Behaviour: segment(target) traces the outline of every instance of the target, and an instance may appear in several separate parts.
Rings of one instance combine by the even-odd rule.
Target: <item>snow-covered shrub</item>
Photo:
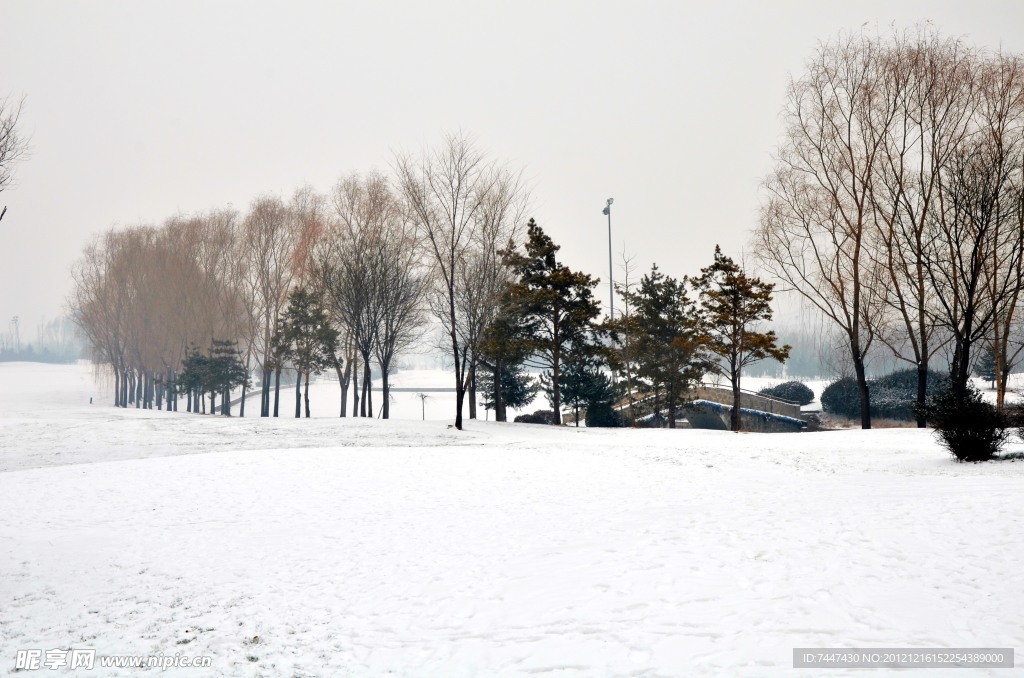
[[[834,381],[825,387],[821,395],[820,400],[823,409],[826,413],[843,416],[853,419],[860,418],[860,403],[858,387],[855,379],[848,377],[844,377]]]
[[[517,415],[514,419],[514,423],[547,424],[552,424],[555,420],[555,415],[553,411],[549,410],[538,410],[530,414]]]
[[[925,410],[926,415],[934,427],[939,441],[959,461],[982,461],[991,459],[999,452],[1009,435],[1005,417],[994,405],[985,401],[980,392],[969,382],[963,403],[958,407],[951,388],[945,389],[930,400]]]
[[[871,417],[907,421],[916,419],[917,386],[918,375],[916,369],[907,369],[894,372],[868,382]],[[828,385],[824,390],[821,397],[822,406],[825,412],[855,419],[860,417],[859,393],[855,378],[844,377]],[[933,398],[948,387],[948,377],[942,374],[929,371],[926,395]]]
[[[618,411],[614,410],[610,402],[599,401],[593,403],[588,406],[585,419],[587,427],[620,427],[624,426],[624,421],[622,416]]]
[[[891,373],[872,381],[870,387],[870,395],[872,416],[909,421],[916,419],[918,378],[917,369],[906,369]],[[949,380],[948,375],[929,371],[926,389],[926,397],[933,398],[948,388]]]
[[[777,385],[765,388],[759,391],[758,394],[764,396],[784,400],[802,405],[809,405],[814,399],[814,391],[800,381],[789,381]]]

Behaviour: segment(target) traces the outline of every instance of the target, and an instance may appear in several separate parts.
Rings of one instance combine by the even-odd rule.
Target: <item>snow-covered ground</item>
[[[166,675],[310,676],[643,675],[780,675],[790,673],[793,647],[1024,647],[1024,524],[1019,507],[1024,491],[1024,461],[958,465],[923,431],[908,429],[788,434],[740,434],[694,430],[596,430],[475,422],[459,433],[442,421],[343,419],[242,419],[115,409],[92,383],[88,366],[0,365],[0,674],[13,671],[17,649],[95,648],[100,655],[212,655],[211,670],[170,669]]]

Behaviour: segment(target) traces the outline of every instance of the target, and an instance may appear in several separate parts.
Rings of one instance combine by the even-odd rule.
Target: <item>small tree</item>
[[[482,395],[485,409],[495,411],[495,421],[507,421],[507,408],[520,409],[530,404],[535,399],[539,389],[538,383],[519,366],[510,368],[505,367],[498,373],[485,363],[481,362],[486,369],[481,372],[478,385]],[[495,379],[495,374],[500,374],[500,382],[496,386]],[[501,410],[499,415],[499,405]]]
[[[628,330],[634,338],[634,356],[638,366],[638,377],[646,382],[655,395],[655,415],[660,409],[660,399],[664,399],[669,427],[675,428],[677,411],[684,401],[687,393],[713,365],[706,350],[707,339],[697,304],[687,295],[688,279],[680,281],[661,273],[655,264],[650,273],[643,276],[637,290],[625,295],[633,309]]]
[[[520,408],[533,401],[539,388],[538,384],[523,371],[523,365],[528,357],[530,349],[529,339],[534,328],[529,323],[522,308],[516,304],[510,295],[506,294],[490,324],[485,329],[479,345],[478,361],[480,368],[479,386],[484,397],[484,408],[495,410],[495,421],[507,422],[507,407]]]
[[[335,365],[338,342],[338,331],[331,326],[326,312],[317,299],[307,289],[299,288],[290,295],[289,304],[281,321],[280,334],[282,338],[286,356],[294,364],[300,378],[304,377],[304,389],[305,417],[310,417],[309,394],[310,374],[318,374]],[[299,403],[296,403],[296,418],[301,414]]]
[[[211,414],[213,413],[212,394],[218,392],[222,394],[221,414],[229,417],[231,413],[230,391],[234,388],[241,386],[249,387],[249,375],[236,343],[232,341],[214,339],[211,344],[210,355],[207,364],[207,388],[211,394]]]
[[[557,260],[556,255],[560,247],[531,219],[528,225],[528,238],[522,253],[516,251],[506,252],[506,261],[510,264],[517,279],[511,286],[509,292],[510,303],[522,310],[524,329],[527,333],[525,344],[534,363],[551,371],[551,400],[555,415],[555,424],[560,425],[562,370],[563,360],[575,344],[587,341],[587,335],[600,311],[598,302],[593,298],[593,290],[599,282],[588,275],[573,271]]]
[[[587,410],[607,388],[607,379],[600,369],[600,364],[593,346],[588,342],[578,341],[571,348],[567,355],[561,375],[561,393],[565,403],[573,409],[575,427],[579,426],[581,408]]]
[[[195,346],[191,346],[188,350],[185,358],[182,363],[182,369],[177,381],[177,387],[180,393],[188,398],[188,411],[199,414],[200,410],[200,400],[208,382],[209,359],[198,350]]]
[[[997,372],[996,359],[994,353],[990,348],[982,353],[975,367],[975,374],[984,380],[991,382],[993,390],[996,386]]]
[[[995,458],[1009,436],[1006,417],[993,405],[985,401],[982,394],[968,381],[961,396],[952,379],[950,385],[929,401],[925,415],[933,423],[937,437],[942,445],[959,461],[984,461]]]
[[[178,392],[188,396],[191,410],[196,413],[200,413],[200,403],[205,411],[205,403],[202,398],[208,394],[210,398],[210,414],[216,413],[216,397],[218,393],[222,396],[221,414],[230,415],[230,390],[240,386],[248,386],[249,376],[235,343],[231,341],[212,339],[210,348],[205,355],[194,346],[190,348],[182,365],[182,370],[176,381]]]
[[[703,269],[701,277],[694,281],[694,288],[699,294],[709,340],[706,347],[719,358],[718,368],[730,383],[733,396],[733,405],[730,417],[731,431],[740,430],[741,388],[742,371],[746,366],[766,358],[773,358],[782,363],[788,358],[791,347],[787,345],[779,347],[774,331],[760,332],[756,328],[763,322],[772,320],[771,302],[774,285],[747,275],[744,270],[729,257],[722,254],[720,247],[716,245],[713,264]]]
[[[613,382],[604,372],[596,374],[596,380],[592,383],[586,413],[586,426],[591,427],[620,427],[624,426],[624,420],[620,412],[614,408],[614,404],[622,397],[622,390],[619,385]]]

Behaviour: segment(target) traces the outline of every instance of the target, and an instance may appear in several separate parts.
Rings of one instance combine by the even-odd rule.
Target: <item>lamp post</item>
[[[611,221],[611,207],[614,201],[614,198],[608,198],[602,213],[608,217],[608,231],[609,253],[609,292],[610,296],[609,315],[610,320],[614,320],[614,294],[613,279],[612,256]]]

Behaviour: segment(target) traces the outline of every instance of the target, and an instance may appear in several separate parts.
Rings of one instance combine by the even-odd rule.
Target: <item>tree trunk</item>
[[[280,386],[280,378],[282,369],[279,365],[275,370],[274,377],[274,398],[273,417],[279,417]]]
[[[385,419],[389,419],[389,406],[390,402],[389,387],[389,379],[387,366],[382,364],[381,368],[382,376],[382,418]]]
[[[916,399],[917,407],[916,423],[918,428],[924,428],[928,425],[922,408],[926,405],[928,380],[928,362],[920,361],[917,367],[918,376],[917,383],[917,395]]]
[[[734,371],[732,388],[733,406],[730,416],[730,427],[732,431],[737,432],[740,430],[741,418],[741,398],[740,375]]]
[[[226,387],[222,394],[222,403],[221,410],[222,416],[230,416],[231,414],[230,389]]]
[[[501,361],[495,361],[495,366],[493,370],[494,396],[494,401],[496,420],[497,422],[507,422],[507,415],[503,390],[502,373],[502,366]]]
[[[854,347],[854,366],[860,400],[861,418],[862,429],[871,429],[870,398],[869,390],[866,378],[866,372],[863,357]]]
[[[368,411],[368,416],[373,419],[372,380],[372,370],[369,355],[365,355],[364,358],[364,402]]]
[[[242,393],[240,405],[240,412],[239,416],[244,418],[246,401],[247,397],[248,381],[251,375],[248,356],[246,363],[245,381],[241,386],[242,388]]]
[[[470,366],[469,383],[469,405],[469,418],[474,421],[477,417],[476,379],[476,365],[474,364]]]
[[[301,418],[301,397],[302,375],[300,371],[296,370],[295,399],[295,418]]]
[[[557,348],[553,357],[552,384],[552,403],[554,411],[553,424],[557,426],[561,426],[561,398],[559,382],[560,380],[560,365],[558,352]]]
[[[455,428],[458,430],[462,430],[463,423],[462,420],[462,410],[466,392],[464,387],[460,384],[456,390],[456,414]]]
[[[358,365],[352,369],[353,400],[352,407],[352,417],[354,418],[359,416],[360,393],[359,388]]]
[[[668,428],[672,429],[676,429],[676,417],[677,401],[676,384],[671,384],[666,391],[666,406],[667,412]]]
[[[346,379],[347,375],[343,373],[340,360],[335,360],[335,368],[339,384],[341,404],[340,407],[340,417],[346,417],[347,389]]]
[[[305,386],[304,393],[305,415],[306,418],[310,418],[309,390],[310,370],[307,369],[305,373]]]
[[[265,366],[262,369],[261,398],[261,417],[270,417],[270,387],[272,379],[272,371]]]

